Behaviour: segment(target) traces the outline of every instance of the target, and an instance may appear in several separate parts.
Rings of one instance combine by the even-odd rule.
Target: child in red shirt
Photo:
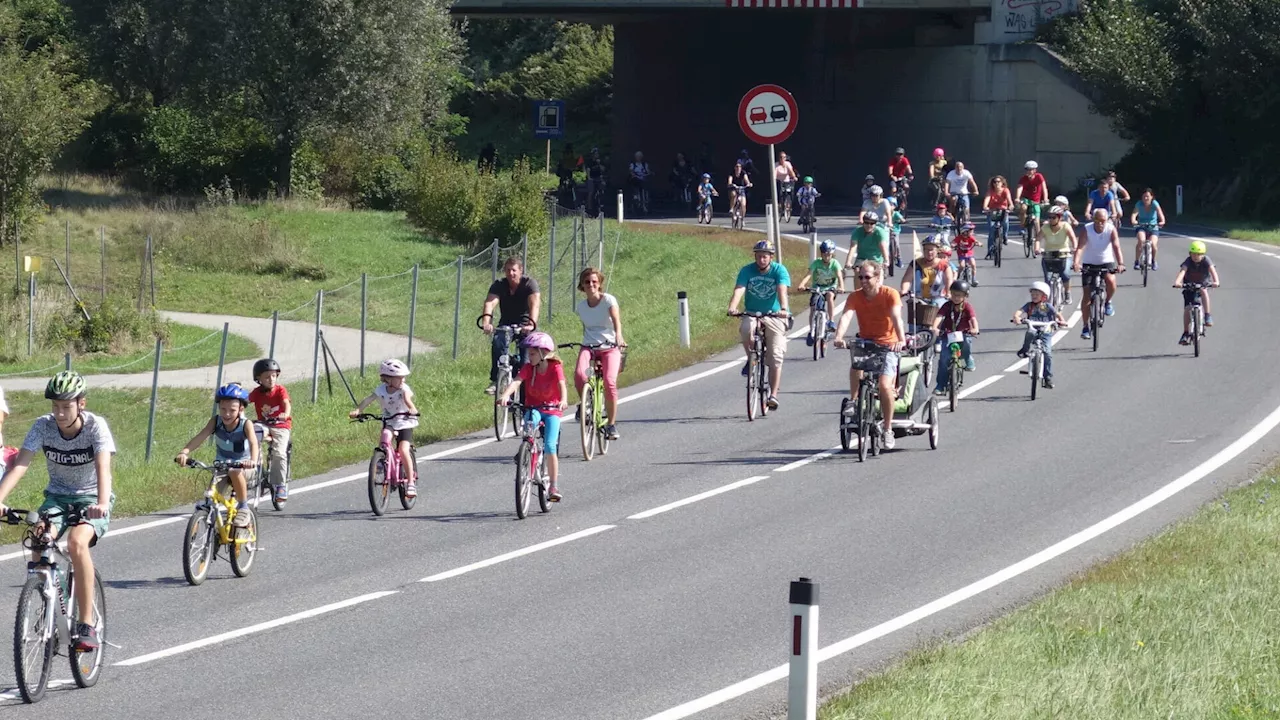
[[[291,443],[291,403],[287,390],[278,381],[280,366],[273,358],[258,360],[253,367],[254,380],[259,386],[249,393],[249,400],[254,405],[258,423],[266,428],[259,428],[259,435],[269,434],[270,472],[270,481],[273,487],[276,503],[282,505],[287,501],[288,457],[287,451]]]
[[[556,346],[550,335],[544,332],[532,332],[523,343],[528,352],[527,361],[521,368],[516,378],[497,399],[499,405],[506,405],[509,399],[524,386],[525,423],[543,422],[544,451],[550,483],[548,494],[550,501],[559,502],[562,498],[558,485],[558,444],[562,412],[567,406],[567,385],[561,362],[555,355]]]
[[[980,286],[976,276],[976,265],[974,249],[982,244],[974,234],[975,224],[967,222],[960,227],[959,232],[953,242],[953,246],[956,252],[959,267],[963,268],[966,264],[970,269],[971,285],[975,287]]]

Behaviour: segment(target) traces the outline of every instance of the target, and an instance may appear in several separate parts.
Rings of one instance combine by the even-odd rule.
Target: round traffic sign
[[[794,132],[798,118],[798,108],[794,97],[786,90],[777,85],[765,84],[754,87],[743,96],[738,109],[738,119],[741,128],[748,138],[755,142],[763,145],[776,144],[784,141]]]

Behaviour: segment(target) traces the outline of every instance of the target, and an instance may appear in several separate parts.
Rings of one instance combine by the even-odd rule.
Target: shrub
[[[357,204],[362,207],[375,210],[392,210],[401,208],[410,190],[411,178],[410,174],[398,157],[391,155],[380,155],[362,162],[355,174],[354,186]]]
[[[409,179],[409,191],[404,204],[410,219],[427,230],[456,243],[473,246],[485,245],[495,238],[505,245],[545,223],[545,207],[541,173],[535,172],[522,160],[511,169],[495,174],[479,173],[472,163],[462,161],[450,151],[425,146],[416,153]]]
[[[55,316],[45,328],[45,344],[49,347],[74,349],[78,353],[115,353],[129,351],[144,341],[157,337],[167,341],[169,336],[168,323],[153,313],[142,314],[121,299],[109,299],[97,306],[89,308],[90,319],[86,320],[78,307],[72,307]]]

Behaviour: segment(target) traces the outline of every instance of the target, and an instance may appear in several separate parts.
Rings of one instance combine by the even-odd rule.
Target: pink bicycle
[[[389,421],[398,417],[417,417],[412,413],[400,413],[386,417],[367,413],[363,413],[352,419],[358,422],[373,420],[382,422],[379,445],[375,447],[370,461],[368,475],[368,495],[372,510],[376,516],[381,516],[385,513],[391,491],[394,487],[398,492],[401,505],[406,510],[413,509],[417,498],[407,496],[408,483],[417,481],[417,469],[416,449],[411,444],[411,453],[413,478],[401,478],[401,460],[394,441],[395,433],[387,426]]]

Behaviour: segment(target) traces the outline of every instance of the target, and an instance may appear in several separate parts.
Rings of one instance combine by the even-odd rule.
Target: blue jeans
[[[1003,226],[1004,236],[1007,239],[1009,230],[1009,216],[1007,212],[1004,215],[1002,222],[998,223],[989,220],[989,239],[987,247],[987,251],[988,255],[994,252],[993,248],[996,240],[998,226]]]
[[[939,365],[935,390],[939,392],[946,390],[950,380],[949,375],[952,359],[949,343],[944,342],[942,350],[939,354]],[[967,334],[962,342],[962,359],[967,367],[971,360],[972,340]]]
[[[494,383],[497,379],[497,366],[499,357],[508,351],[515,332],[499,328],[495,328],[492,336],[490,382]],[[511,358],[511,362],[513,377],[526,360],[526,351],[522,346],[516,355]]]
[[[562,418],[558,415],[545,414],[536,410],[526,410],[525,415],[525,423],[543,423],[543,451],[548,455],[557,456],[560,431]]]
[[[1051,334],[1045,333],[1044,351],[1043,355],[1044,359],[1044,378],[1052,378],[1052,351]],[[1022,353],[1027,353],[1037,334],[1035,331],[1028,330],[1024,336],[1024,341],[1021,350]]]

